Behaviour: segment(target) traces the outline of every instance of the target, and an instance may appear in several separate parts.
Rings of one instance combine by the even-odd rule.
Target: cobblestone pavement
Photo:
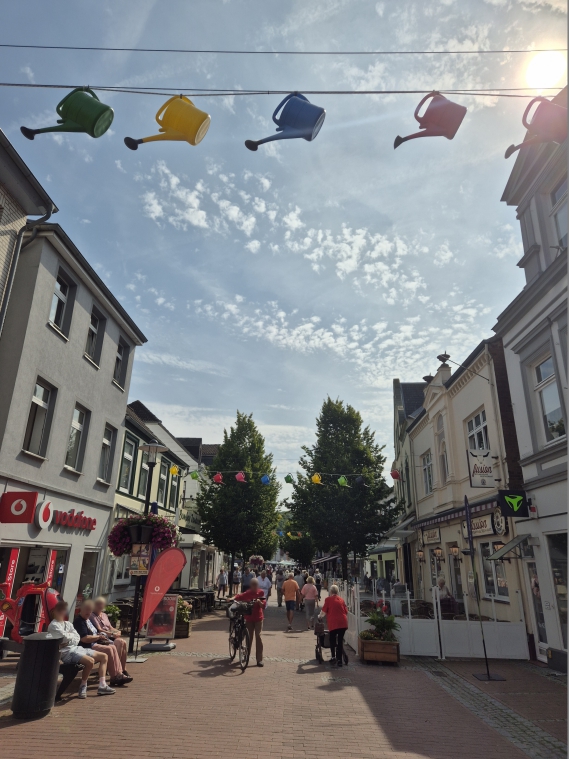
[[[295,629],[287,634],[284,610],[271,605],[264,630],[265,666],[257,669],[254,659],[244,673],[227,659],[227,620],[220,611],[195,622],[190,639],[177,641],[177,649],[169,654],[152,654],[145,663],[128,665],[135,682],[107,698],[96,697],[96,680],[90,684],[88,700],[77,700],[75,686],[44,720],[15,721],[7,707],[13,680],[14,661],[0,662],[0,719],[2,755],[16,759],[59,759],[63,756],[92,758],[95,751],[104,751],[106,759],[205,759],[211,757],[258,759],[452,759],[556,759],[567,754],[563,742],[540,724],[505,703],[514,694],[527,691],[532,699],[541,684],[555,708],[563,708],[566,689],[519,663],[507,662],[509,697],[503,683],[475,685],[468,681],[471,662],[441,662],[425,659],[403,659],[400,667],[364,665],[350,651],[350,666],[340,669],[315,663],[314,638],[301,617],[295,619]],[[520,702],[531,703],[525,695]]]

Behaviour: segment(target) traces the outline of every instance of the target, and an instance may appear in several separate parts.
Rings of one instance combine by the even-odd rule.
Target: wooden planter
[[[365,640],[358,638],[358,652],[360,660],[369,661],[392,662],[397,663],[400,661],[400,651],[398,642],[388,642],[376,640]]]
[[[175,629],[175,638],[188,638],[190,635],[191,626],[191,622],[176,622]]]

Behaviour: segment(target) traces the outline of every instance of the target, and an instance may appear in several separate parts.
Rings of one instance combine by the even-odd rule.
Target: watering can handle
[[[193,104],[191,100],[185,96],[175,95],[165,102],[156,114],[156,120],[159,125],[162,126],[162,122],[160,118],[170,103],[177,99],[181,99],[191,104]]]
[[[530,128],[530,124],[528,124],[527,119],[529,113],[531,109],[535,102],[542,101],[546,101],[550,102],[548,99],[542,96],[538,96],[531,100],[527,106],[522,117],[522,122],[525,128],[528,129]]]
[[[61,116],[61,108],[67,99],[77,92],[86,92],[90,94],[94,98],[99,101],[99,99],[95,92],[90,88],[84,88],[78,87],[73,90],[66,95],[59,103],[56,108],[56,112]]]
[[[420,123],[421,119],[418,114],[424,103],[429,99],[440,93],[434,91],[423,97],[423,98],[419,103],[415,110],[414,115],[415,119]]]
[[[293,97],[297,97],[306,101],[308,100],[305,96],[298,92],[293,92],[286,96],[277,107],[274,112],[272,118],[274,122],[278,126],[280,126],[280,121],[275,117],[279,111],[289,99]]]

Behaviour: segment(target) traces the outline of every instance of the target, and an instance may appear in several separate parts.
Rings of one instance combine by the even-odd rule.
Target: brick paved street
[[[460,754],[461,759],[556,759],[564,756],[566,687],[527,663],[496,663],[494,667],[508,678],[505,683],[477,683],[470,675],[481,663],[404,659],[399,668],[360,664],[351,651],[350,667],[333,670],[314,661],[314,634],[302,630],[305,621],[298,617],[294,632],[286,634],[284,610],[270,605],[265,634],[265,668],[250,667],[244,674],[227,660],[227,620],[220,611],[195,622],[190,639],[179,641],[173,654],[154,654],[144,664],[129,665],[136,682],[109,698],[97,697],[95,681],[90,687],[87,701],[77,700],[75,689],[42,720],[28,722],[14,721],[8,708],[13,672],[13,661],[0,663],[0,738],[3,755],[23,759],[74,757],[93,757],[95,746],[109,759],[136,757],[200,759],[234,756],[245,759],[316,759],[320,757],[358,759],[455,759]]]

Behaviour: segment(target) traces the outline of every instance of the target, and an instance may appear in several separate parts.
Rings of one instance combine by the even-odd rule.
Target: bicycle
[[[249,661],[251,644],[249,632],[246,627],[244,617],[245,614],[251,614],[253,607],[253,603],[236,602],[226,609],[230,620],[229,633],[229,654],[231,663],[234,659],[238,651],[239,653],[239,662],[243,672],[248,665]]]

